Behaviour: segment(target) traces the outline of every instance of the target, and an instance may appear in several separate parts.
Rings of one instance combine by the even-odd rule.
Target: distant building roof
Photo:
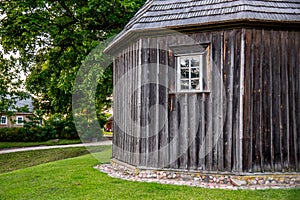
[[[16,109],[17,108],[21,108],[27,106],[30,113],[32,113],[34,109],[33,102],[32,96],[31,98],[29,95],[29,97],[25,99],[21,99],[18,97],[13,97],[15,103],[14,106],[9,108],[10,111],[14,111],[15,113]],[[7,99],[11,99],[12,97],[8,95],[9,96],[6,96]]]
[[[32,113],[34,108],[32,98],[28,98],[26,99],[20,100],[16,102],[16,106],[17,108],[21,108],[25,106],[28,106],[29,112]]]
[[[141,8],[126,26],[123,31],[119,34],[107,49],[111,48],[116,43],[129,33],[152,29],[169,28],[176,28],[221,23],[243,21],[266,22],[296,23],[300,23],[300,0],[148,0],[145,5]]]

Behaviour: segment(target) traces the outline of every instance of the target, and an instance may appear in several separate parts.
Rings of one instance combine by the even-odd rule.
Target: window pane
[[[6,117],[1,117],[1,124],[6,124]]]
[[[191,78],[199,78],[200,76],[200,72],[199,68],[192,68],[191,71]]]
[[[188,68],[189,66],[189,59],[186,57],[182,57],[180,60],[181,69],[182,68]]]
[[[189,88],[189,80],[182,80],[181,83],[181,90],[188,90]]]
[[[199,67],[200,61],[199,56],[195,56],[191,57],[191,67]]]
[[[194,79],[196,80],[192,80],[191,83],[191,89],[196,90],[202,89],[200,87],[199,79]]]
[[[177,68],[177,78],[180,80],[177,80],[178,86],[177,90],[181,90],[195,92],[199,91],[200,92],[204,90],[209,90],[209,84],[210,80],[209,78],[210,74],[210,70],[206,60],[207,56],[207,52],[202,52],[201,54],[197,55],[196,54],[190,55],[183,55],[178,57],[177,61],[179,62]]]
[[[23,117],[17,117],[17,124],[22,124],[23,122]]]
[[[182,69],[181,72],[181,79],[188,79],[189,77],[189,69]]]

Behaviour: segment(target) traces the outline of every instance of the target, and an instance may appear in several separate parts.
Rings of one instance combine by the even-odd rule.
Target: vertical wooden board
[[[178,168],[177,153],[178,155],[177,150],[178,150],[177,145],[179,144],[178,129],[178,117],[177,113],[179,110],[177,103],[177,99],[176,95],[170,94],[172,95],[169,94],[168,100],[169,114],[169,132],[168,137],[169,137],[168,141],[169,145],[169,163],[171,168]],[[176,90],[176,78],[175,80],[176,74],[175,59],[174,55],[168,46],[167,58],[168,64],[168,88],[170,92],[175,92]],[[169,45],[173,45],[177,44],[177,42],[175,36],[167,36],[167,44]]]
[[[205,120],[205,94],[203,93],[201,94],[200,94],[198,98],[199,112],[199,127],[197,133],[197,143],[198,161],[198,169],[201,170],[205,170],[205,146],[206,148],[205,139],[205,131],[206,127]]]
[[[129,75],[128,86],[126,90],[126,93],[128,105],[127,111],[129,115],[129,117],[126,117],[126,123],[128,124],[127,133],[126,131],[127,141],[127,149],[128,155],[127,153],[128,159],[128,163],[132,165],[133,163],[133,158],[132,154],[133,150],[133,137],[131,137],[135,134],[132,131],[132,126],[131,120],[132,122],[132,117],[134,106],[131,99],[132,91],[133,75],[131,74],[132,66],[132,46],[130,45],[126,48],[128,49],[127,56],[127,72]]]
[[[259,34],[261,35],[260,42],[260,52],[259,74],[259,87],[260,89],[259,96],[259,136],[260,140],[259,145],[260,163],[261,172],[265,172],[264,165],[264,151],[263,147],[265,146],[265,142],[263,139],[264,132],[263,134],[264,129],[263,118],[263,95],[265,92],[263,89],[263,71],[265,52],[264,53],[265,47],[263,44],[263,43],[265,39],[264,30],[260,30],[261,33]]]
[[[242,27],[241,31],[240,50],[240,84],[239,88],[240,92],[239,100],[239,135],[238,133],[239,142],[238,167],[238,171],[241,172],[243,171],[243,127],[243,119],[244,111],[243,113],[244,99],[244,86],[245,80],[244,82],[245,64],[245,50],[246,46],[245,41],[245,35],[246,29]]]
[[[137,111],[137,128],[140,130],[137,130],[138,134],[137,138],[138,140],[136,156],[138,161],[137,166],[140,166],[140,161],[141,143],[142,140],[141,135],[142,135],[141,130],[141,119],[142,101],[141,103],[142,89],[141,85],[142,79],[142,59],[141,40],[140,38],[137,42],[137,54],[138,52],[137,59],[137,77],[138,75],[137,82],[137,102],[138,106]]]
[[[116,87],[117,83],[119,79],[119,70],[120,66],[119,61],[119,57],[116,57],[114,63],[114,71],[113,69],[114,77],[114,90],[113,95],[114,97],[113,106],[115,110],[115,117],[114,115],[115,120],[113,122],[114,131],[113,138],[113,148],[112,157],[118,159],[119,153],[119,138],[118,140],[119,131],[118,126],[116,122],[117,121],[118,121],[119,113],[119,100],[118,100],[119,95],[116,94],[119,94],[118,87]],[[115,119],[117,118],[117,120]]]
[[[132,76],[129,76],[128,80],[126,84],[126,87],[124,87],[124,94],[123,98],[124,102],[124,107],[121,109],[124,109],[125,112],[122,113],[124,120],[125,125],[126,123],[126,127],[124,131],[125,135],[125,149],[124,147],[125,152],[125,156],[123,156],[127,159],[126,161],[127,163],[132,164],[132,159],[130,155],[132,150],[132,147],[130,147],[132,141],[131,134],[131,125],[130,120],[132,120],[132,108],[130,96],[130,92],[132,84]],[[131,63],[130,52],[131,46],[129,45],[126,50],[125,58],[125,62],[124,67],[125,67],[125,71],[124,75],[126,76],[128,73],[132,65]],[[127,113],[127,115],[125,114],[123,113]]]
[[[167,135],[167,139],[168,149],[167,147],[168,160],[165,161],[168,163],[168,164],[163,167],[167,168],[171,168],[171,153],[172,147],[171,142],[173,138],[173,131],[172,133],[173,127],[173,120],[172,116],[173,110],[173,101],[172,96],[174,95],[168,94],[168,107],[167,105],[168,111],[168,118],[167,122],[168,126],[168,132],[166,133]]]
[[[269,53],[271,49],[270,48],[270,43],[271,39],[269,30],[265,30],[264,33],[264,38],[262,42],[262,44],[264,47],[264,53],[262,63],[263,61],[262,68],[262,72],[263,70],[262,77],[263,82],[262,89],[262,131],[263,135],[262,138],[264,142],[264,146],[263,150],[264,156],[264,167],[265,171],[272,171],[271,164],[271,146],[270,137],[271,131],[270,118],[271,120],[270,113],[270,102],[269,100],[271,95],[270,84],[271,84],[270,79],[271,79],[270,74],[270,60]]]
[[[118,127],[118,123],[120,123],[120,117],[121,117],[119,113],[120,113],[120,103],[121,93],[121,89],[122,88],[118,87],[118,92],[116,104],[118,105],[115,108],[115,115],[116,119],[114,121],[114,127],[116,127],[115,134],[116,132],[116,136],[113,137],[117,140],[116,141],[115,144],[118,150],[118,153],[115,158],[119,159],[119,156],[121,152],[120,146],[120,129]],[[119,56],[118,59],[117,71],[117,75],[118,81],[121,73],[121,56]]]
[[[118,110],[116,111],[117,123],[122,123],[122,114],[121,107],[122,103],[121,99],[123,98],[122,95],[123,88],[122,90],[123,85],[120,85],[120,87],[118,87]],[[122,149],[122,138],[121,133],[122,135],[122,131],[118,126],[121,124],[114,125],[118,127],[118,129],[117,134],[118,146],[117,146],[119,151],[118,152],[118,159],[121,159]],[[123,58],[121,54],[119,58],[118,73],[118,78],[120,78],[123,73]]]
[[[288,170],[289,166],[289,146],[290,148],[289,142],[290,132],[289,121],[290,123],[289,114],[289,109],[288,111],[289,105],[289,95],[288,90],[289,92],[288,75],[288,68],[287,51],[288,51],[287,47],[287,43],[288,35],[286,31],[281,31],[280,35],[281,39],[281,58],[282,62],[280,71],[281,79],[281,112],[282,118],[281,116],[282,126],[282,158],[283,166],[282,166],[284,171]]]
[[[213,153],[214,149],[213,142],[213,117],[213,95],[210,94],[205,97],[207,98],[205,102],[206,103],[205,108],[205,121],[206,125],[205,134],[205,154],[206,156],[205,161],[205,165],[206,169],[212,171],[214,163],[213,162]],[[209,63],[214,63],[213,62],[212,55],[212,48],[208,49],[210,50],[209,55],[210,53],[210,59]],[[210,33],[209,41],[212,41],[212,36]],[[210,74],[212,74],[212,64],[211,65]],[[212,83],[210,83],[209,88],[212,88]]]
[[[118,123],[121,125],[122,122],[123,124],[122,117],[123,112],[122,109],[122,105],[123,101],[121,101],[122,98],[123,100],[123,84],[121,84],[119,88],[119,93],[118,95],[120,100],[119,102],[119,109],[116,113],[118,117]],[[123,145],[123,138],[122,127],[120,127],[119,132],[118,130],[119,135],[118,142],[119,140],[119,145],[118,147],[120,151],[119,154],[119,159],[122,160],[123,160],[122,153],[124,152],[122,151]],[[121,78],[121,74],[125,73],[124,72],[123,70],[124,70],[123,62],[124,58],[122,53],[121,51],[120,57],[119,74]]]
[[[129,93],[130,81],[126,81],[123,93],[124,97],[124,115],[123,113],[125,127],[126,127],[124,131],[124,159],[126,163],[131,164],[130,157],[131,159],[130,152],[130,132],[129,117],[126,116],[125,113],[130,113],[131,107],[129,96]],[[124,73],[124,74],[128,74],[129,69],[130,65],[129,60],[129,48],[126,48],[125,51]],[[129,75],[129,79],[131,78]],[[130,114],[129,115],[130,117]]]
[[[179,116],[180,120],[179,125],[179,157],[180,155],[179,164],[179,168],[183,169],[187,169],[188,159],[187,160],[188,138],[189,131],[188,128],[188,122],[189,118],[188,111],[188,94],[183,94],[179,96],[179,101],[180,111]]]
[[[140,165],[140,149],[141,137],[140,128],[139,128],[141,124],[140,118],[141,102],[141,90],[140,86],[141,76],[141,68],[140,70],[141,64],[141,57],[140,44],[140,40],[137,40],[135,44],[134,50],[135,58],[135,66],[136,74],[135,72],[136,77],[135,90],[136,88],[135,95],[135,104],[136,102],[135,115],[136,130],[136,134],[135,153],[135,161],[136,159],[135,165],[138,166]]]
[[[232,38],[233,38],[232,43],[232,60],[233,64],[234,62],[233,77],[233,112],[232,119],[233,123],[232,138],[233,164],[233,170],[238,172],[239,168],[239,156],[240,152],[239,145],[239,118],[240,110],[239,112],[240,84],[240,48],[241,34],[240,30],[233,30],[231,34],[233,35]]]
[[[211,54],[212,59],[211,68],[212,75],[213,73],[211,84],[212,107],[212,130],[213,136],[212,134],[213,146],[213,163],[212,170],[217,171],[222,157],[222,153],[220,152],[221,146],[219,139],[220,139],[223,122],[221,121],[222,117],[222,98],[221,93],[222,87],[221,78],[222,74],[221,63],[221,40],[220,42],[221,37],[219,32],[216,33],[212,33],[211,49],[212,55]]]
[[[134,90],[134,106],[135,104],[134,113],[134,124],[133,128],[135,132],[134,149],[134,165],[137,166],[138,166],[139,162],[139,146],[140,134],[139,123],[140,125],[139,118],[139,113],[138,113],[140,108],[139,99],[139,75],[139,63],[138,59],[139,57],[138,44],[139,44],[138,40],[134,43],[133,50],[134,58],[133,56],[134,62],[133,60],[134,66],[134,77],[135,75],[133,88]]]
[[[229,31],[225,31],[224,34],[224,69],[223,78],[226,90],[226,100],[227,100],[225,121],[224,132],[224,153],[225,157],[224,162],[226,171],[231,171],[232,169],[232,133],[233,123],[232,119],[233,109],[233,73],[234,61],[233,63],[234,58],[233,54],[234,50],[232,42],[232,38],[233,36],[231,32]]]
[[[288,79],[289,91],[288,90],[289,108],[288,106],[289,111],[290,125],[289,124],[290,130],[290,135],[288,143],[289,141],[290,148],[289,157],[290,163],[289,163],[291,172],[292,171],[296,171],[297,169],[297,164],[298,160],[296,151],[297,149],[297,128],[296,123],[295,102],[295,78],[294,67],[296,66],[295,57],[295,33],[296,32],[292,31],[288,33],[288,40],[287,49],[291,50],[287,52],[288,56],[288,76],[287,74]]]
[[[242,133],[243,119],[242,121],[243,113],[242,107],[243,103],[243,90],[244,84],[243,86],[244,80],[243,81],[244,72],[243,74],[244,68],[244,61],[242,61],[242,57],[244,57],[244,34],[242,29],[238,29],[235,33],[234,58],[234,82],[233,80],[234,86],[233,95],[234,97],[233,104],[234,115],[233,132],[234,138],[233,136],[235,147],[235,170],[239,172],[243,171],[242,170]]]
[[[281,147],[280,128],[281,130],[280,125],[281,121],[280,116],[280,86],[281,82],[280,77],[280,67],[281,63],[280,56],[280,48],[278,44],[280,43],[280,39],[279,36],[278,31],[272,31],[272,35],[273,41],[271,49],[272,49],[272,86],[273,90],[272,101],[272,107],[273,129],[273,134],[274,156],[274,167],[275,171],[281,171],[281,151],[282,145]]]
[[[128,47],[128,73],[130,74],[129,79],[129,86],[127,90],[128,95],[129,107],[129,111],[130,115],[129,119],[127,119],[128,124],[129,122],[129,132],[127,133],[129,141],[129,146],[128,150],[129,154],[129,163],[132,165],[134,165],[134,148],[135,146],[134,139],[136,135],[134,130],[133,128],[134,112],[135,108],[134,97],[133,98],[134,93],[133,89],[134,79],[134,74],[131,73],[131,70],[132,72],[134,68],[133,63],[133,47],[132,42]]]
[[[278,96],[278,105],[279,119],[278,117],[279,123],[279,154],[280,156],[278,161],[279,165],[279,170],[283,172],[284,170],[284,166],[283,147],[283,140],[284,136],[283,123],[283,114],[282,105],[283,103],[281,95],[282,93],[282,69],[281,71],[283,63],[282,56],[283,50],[281,45],[277,45],[279,64],[277,67],[278,67],[278,75],[280,82],[278,90],[279,95]],[[282,31],[277,31],[279,44],[282,44],[282,39],[283,41],[282,34],[281,36]]]
[[[158,79],[157,74],[157,49],[155,48],[150,48],[149,61],[148,70],[149,68],[149,108],[148,106],[149,111],[148,115],[149,131],[149,140],[148,147],[149,149],[148,166],[155,167],[157,167],[158,159],[158,148],[157,150],[158,143],[157,139],[158,133],[157,126],[158,122],[157,113],[158,111],[156,107],[158,99],[157,90],[158,89],[157,84]],[[150,47],[154,47],[157,43],[157,39],[155,38],[150,38],[149,41]]]
[[[175,64],[174,65],[175,61],[175,57],[174,59],[169,59],[169,64],[170,62],[169,66],[170,68],[168,70],[168,88],[170,92],[175,92],[176,90],[176,78],[175,80],[176,74],[174,74],[175,70],[174,66]],[[169,55],[169,57],[172,57],[172,55]]]
[[[138,108],[139,110],[138,97],[138,91],[137,87],[138,83],[138,64],[137,59],[138,55],[137,46],[137,42],[134,42],[132,48],[132,57],[133,73],[133,77],[132,90],[133,94],[132,101],[134,106],[133,107],[133,114],[132,119],[133,123],[132,127],[132,131],[135,133],[133,139],[133,145],[132,143],[133,148],[133,152],[132,158],[133,156],[133,160],[132,164],[137,167],[139,158],[138,157],[139,137],[139,131],[136,127],[138,121],[137,112]]]
[[[129,68],[129,73],[133,75],[131,75],[130,80],[129,92],[130,110],[130,118],[129,120],[131,121],[130,126],[130,134],[129,132],[130,140],[130,146],[131,144],[130,151],[130,161],[131,165],[135,166],[135,158],[134,154],[135,150],[135,144],[136,132],[134,128],[135,118],[135,110],[136,106],[135,97],[134,85],[136,81],[135,80],[136,76],[134,72],[135,68],[134,63],[134,43],[131,43],[129,47],[129,63],[130,67]],[[130,71],[134,71],[132,73]]]
[[[145,59],[145,50],[143,47],[143,43],[144,43],[143,39],[140,39],[139,43],[140,57],[140,62],[139,60],[140,65],[139,67],[140,73],[140,104],[141,104],[139,113],[140,125],[140,135],[139,154],[139,166],[145,166],[145,155],[144,157],[145,149],[145,133],[144,129],[143,129],[146,123],[145,122],[144,114],[145,110],[145,106],[144,101],[145,103],[145,98],[146,94],[145,93],[144,82],[145,72],[146,72],[143,64]]]
[[[117,81],[117,64],[118,60],[116,56],[114,59],[113,68],[113,84],[114,88],[113,95],[114,100],[113,103],[113,108],[117,109],[117,102],[116,104],[117,98],[117,94],[116,96],[117,92],[116,87],[115,88]],[[115,134],[117,134],[117,130],[116,130],[114,135],[113,134],[112,144],[113,142],[112,151],[112,156],[114,159],[117,153],[117,149],[115,145],[116,145],[117,141],[117,136]],[[117,127],[115,125],[115,119],[113,122],[113,127]]]
[[[120,154],[119,149],[120,151],[120,142],[119,137],[120,131],[118,127],[118,123],[120,122],[120,116],[119,112],[120,102],[119,103],[120,96],[121,90],[120,92],[120,87],[118,87],[117,90],[114,90],[114,96],[116,96],[117,97],[114,102],[114,106],[115,114],[114,118],[115,118],[114,122],[114,126],[116,130],[114,130],[114,133],[113,138],[115,139],[115,143],[114,144],[117,150],[115,154],[115,158],[119,159],[118,155]],[[119,75],[121,70],[120,71],[121,65],[121,58],[122,57],[118,56],[116,62],[116,72],[114,72],[116,75],[116,84],[119,79]],[[116,89],[116,87],[114,88],[115,89]]]
[[[260,66],[261,68],[260,62],[261,62],[260,58],[261,50],[261,31],[259,30],[253,30],[254,32],[253,52],[254,54],[254,66],[253,73],[254,71],[253,77],[254,81],[253,96],[253,127],[257,127],[253,129],[254,147],[254,166],[254,171],[257,172],[261,172],[261,156],[260,152],[261,148],[261,108],[260,110],[261,101],[260,97],[262,90],[260,83],[261,81],[261,71]]]
[[[162,168],[168,165],[168,159],[169,161],[168,154],[168,106],[168,87],[167,89],[168,81],[168,60],[167,49],[166,38],[164,37],[158,42],[159,46],[159,64],[160,62],[159,69],[159,105],[162,106],[162,110],[160,110],[159,121],[159,126],[161,129],[159,133],[159,168]]]
[[[169,157],[168,164],[170,164],[166,167],[172,168],[173,166],[173,161],[172,163],[173,157],[173,147],[174,131],[175,130],[174,123],[174,107],[175,109],[174,103],[175,99],[175,95],[171,94],[169,94],[168,97],[168,128],[169,126],[168,133],[168,141],[169,153],[168,151]]]
[[[145,42],[145,46],[147,50],[147,59],[145,65],[143,66],[145,69],[146,70],[145,73],[146,74],[144,78],[145,84],[144,82],[145,92],[145,103],[144,101],[145,107],[144,117],[145,119],[145,145],[145,151],[146,167],[150,166],[150,154],[151,152],[148,145],[152,143],[151,137],[150,120],[150,95],[151,85],[149,84],[150,78],[150,64],[151,55],[150,57],[151,51],[150,46],[150,42],[149,38],[145,38],[146,41],[147,39],[147,46]]]
[[[180,121],[179,117],[181,112],[177,97],[177,95],[169,95],[170,103],[170,115],[169,113],[170,119],[170,123],[169,128],[170,126],[169,132],[170,130],[169,137],[169,141],[170,151],[169,155],[170,161],[169,159],[170,167],[176,169],[179,167],[178,159],[179,157],[179,125]]]
[[[295,62],[296,62],[294,67],[295,81],[294,88],[295,86],[295,114],[297,134],[296,139],[297,137],[297,146],[296,157],[298,160],[297,165],[297,169],[299,173],[300,167],[300,124],[300,67],[299,69],[300,63],[300,31],[296,31],[298,32],[295,32]]]
[[[125,95],[125,91],[127,87],[125,82],[123,85],[122,83],[122,90],[121,94],[122,98],[121,110],[122,114],[121,113],[121,118],[122,128],[121,126],[122,132],[122,147],[121,145],[122,153],[122,161],[127,162],[126,157],[128,155],[125,155],[126,151],[125,152],[126,144],[126,125],[126,119],[124,115],[125,112],[126,114],[126,100],[127,100]],[[122,59],[122,74],[123,76],[126,72],[126,53],[123,49],[122,54],[123,52]]]
[[[273,73],[274,75],[273,68],[273,52],[272,50],[274,41],[273,40],[273,31],[270,31],[270,38],[272,38],[270,41],[269,60],[269,65],[270,71],[269,75],[270,83],[270,93],[268,102],[270,105],[270,139],[269,137],[270,145],[271,163],[271,169],[273,173],[275,170],[275,160],[274,162],[275,157],[274,150],[274,132],[273,113],[273,98],[274,94],[273,85]]]
[[[253,78],[252,73],[253,69],[252,56],[252,35],[253,33],[251,29],[246,29],[245,34],[245,41],[246,45],[245,52],[245,67],[244,88],[244,127],[243,134],[244,132],[243,139],[243,153],[244,157],[243,162],[243,168],[245,172],[251,172],[252,168],[252,135],[251,137],[252,131],[252,108],[253,104],[252,99],[252,80]]]
[[[127,159],[126,150],[125,152],[126,146],[126,126],[126,119],[124,115],[125,112],[126,114],[126,99],[127,101],[125,94],[126,96],[125,91],[127,87],[126,88],[126,83],[124,84],[122,84],[122,89],[121,94],[122,98],[121,111],[121,122],[123,126],[120,128],[122,129],[121,132],[121,151],[122,149],[121,154],[122,160],[123,162],[127,162],[126,157]],[[122,52],[122,75],[123,77],[126,72],[126,53],[124,49]]]
[[[188,136],[188,165],[189,169],[197,169],[197,163],[196,138],[196,133],[198,129],[197,123],[199,119],[199,107],[197,99],[198,94],[190,94],[188,98],[188,106],[187,104],[188,110],[188,115],[189,113],[188,120],[188,131],[189,129]]]
[[[137,52],[138,50],[138,56],[137,58],[138,66],[137,70],[138,74],[138,86],[137,84],[138,91],[137,100],[138,104],[137,113],[137,125],[139,129],[138,132],[138,148],[137,146],[138,151],[137,152],[136,151],[137,155],[136,154],[138,162],[137,165],[140,166],[141,164],[140,158],[142,139],[141,126],[142,121],[141,117],[142,105],[142,67],[142,41],[140,38],[138,41],[137,48],[138,46]]]
[[[211,95],[207,95],[206,98],[204,111],[205,113],[205,122],[206,126],[205,133],[205,156],[206,154],[205,163],[205,168],[210,171],[212,171],[213,159],[213,143],[212,122],[212,99]]]
[[[148,144],[148,136],[149,132],[148,127],[148,115],[149,109],[148,111],[149,101],[148,102],[149,94],[149,87],[147,86],[148,80],[148,67],[150,50],[149,51],[148,45],[149,43],[148,38],[143,38],[141,42],[141,47],[140,47],[142,51],[141,54],[141,87],[141,113],[141,132],[140,130],[141,136],[140,153],[140,166],[147,167],[148,152],[149,154],[147,142]]]
[[[175,58],[172,52],[169,47],[168,53],[167,51],[168,60],[167,58],[168,62],[169,71],[168,74],[168,88],[170,91],[171,92],[175,92],[176,90],[176,73],[174,73],[176,70],[175,63]],[[168,44],[173,44],[173,40],[175,40],[170,36],[167,37]]]
[[[131,104],[129,95],[130,95],[129,91],[130,87],[130,80],[129,80],[127,81],[126,82],[126,87],[124,87],[124,98],[125,102],[124,111],[125,109],[124,115],[124,122],[126,127],[125,132],[125,143],[124,141],[125,159],[126,163],[131,164],[130,147],[130,126],[129,122],[131,114]],[[125,51],[125,66],[124,64],[125,70],[125,74],[128,74],[130,65],[129,56],[129,48],[126,48]],[[129,78],[127,79],[131,79],[130,75]],[[126,112],[127,114],[126,116],[125,114]],[[130,117],[127,117],[128,116]]]
[[[130,158],[131,160],[130,151],[130,129],[129,120],[130,120],[126,115],[125,113],[130,113],[130,107],[131,107],[129,95],[130,80],[126,81],[125,83],[123,92],[124,98],[124,105],[123,110],[124,108],[124,115],[123,113],[124,119],[124,124],[125,128],[124,135],[124,159],[126,163],[131,164]],[[126,48],[124,53],[125,55],[124,71],[124,75],[128,74],[129,69],[130,65],[129,58],[129,48]],[[130,79],[132,77],[128,76],[129,78]]]
[[[225,124],[224,121],[226,114],[226,109],[227,111],[226,104],[226,93],[225,91],[226,89],[223,78],[224,70],[224,62],[223,58],[224,52],[224,36],[223,32],[220,32],[220,54],[218,55],[220,60],[220,83],[219,81],[220,87],[220,103],[219,107],[220,111],[220,115],[219,119],[221,124],[220,127],[219,133],[220,135],[218,143],[218,160],[218,170],[223,171],[224,171],[224,155],[225,157],[224,150],[224,128]]]

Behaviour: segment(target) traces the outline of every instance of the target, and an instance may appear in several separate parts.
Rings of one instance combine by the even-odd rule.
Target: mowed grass
[[[153,183],[143,183],[126,181],[110,177],[92,167],[101,162],[109,162],[111,154],[111,147],[106,146],[98,153],[72,158],[44,164],[7,173],[0,174],[0,199],[86,199],[164,199],[247,199],[299,199],[300,194],[300,190],[295,189],[283,190],[274,190],[254,191],[242,190],[234,191],[211,189],[207,189],[183,186],[165,185]]]
[[[75,140],[69,140],[61,139],[57,142],[56,142],[53,140],[51,140],[43,142],[0,142],[0,149],[20,148],[23,147],[41,146],[48,146],[59,145],[74,144],[78,144],[83,142],[79,139]]]
[[[41,164],[51,162],[68,158],[76,157],[90,153],[90,151],[96,152],[105,149],[104,147],[87,147],[90,149],[88,150],[84,147],[77,147],[75,148],[54,149],[42,150],[28,151],[15,153],[1,154],[0,155],[0,173],[8,172],[16,170]]]

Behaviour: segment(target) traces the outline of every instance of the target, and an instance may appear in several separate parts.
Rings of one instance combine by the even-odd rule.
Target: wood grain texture
[[[169,46],[183,44],[185,39],[178,35],[170,35],[145,37],[131,44],[114,59],[114,85],[125,74],[131,70],[135,71],[128,81],[114,91],[114,138],[113,157],[117,159],[136,166],[154,168],[165,168],[206,171],[249,172],[299,172],[300,140],[300,31],[280,30],[265,30],[261,28],[243,28],[245,29],[223,30],[208,32],[194,32],[188,34],[198,43],[208,44],[209,83],[208,87],[209,91],[204,93],[176,93],[176,57]],[[140,129],[129,123],[130,119],[140,126]]]

